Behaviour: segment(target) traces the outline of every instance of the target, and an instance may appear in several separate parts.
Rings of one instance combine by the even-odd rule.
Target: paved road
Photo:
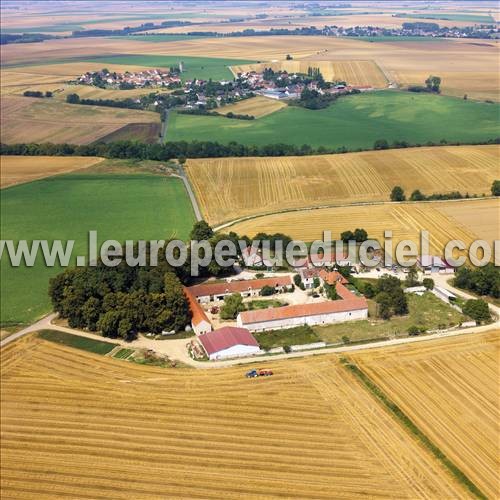
[[[176,176],[183,180],[185,186],[193,208],[196,220],[199,221],[203,220],[196,198],[190,184],[188,180],[183,166],[179,163],[179,169],[180,175]]]

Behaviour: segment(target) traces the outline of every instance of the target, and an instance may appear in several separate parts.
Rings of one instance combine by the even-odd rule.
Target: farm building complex
[[[337,300],[295,305],[251,311],[242,311],[237,318],[237,326],[247,328],[251,331],[261,331],[288,328],[303,325],[317,325],[364,319],[368,318],[368,305],[365,298],[356,296],[339,281],[336,284],[336,292],[341,299]]]

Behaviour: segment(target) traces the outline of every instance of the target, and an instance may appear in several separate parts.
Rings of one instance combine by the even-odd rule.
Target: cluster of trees
[[[327,107],[336,100],[341,97],[360,93],[360,90],[354,89],[345,92],[334,94],[320,94],[317,90],[313,90],[306,88],[302,91],[300,99],[296,101],[297,104],[308,109],[323,109]]]
[[[374,286],[370,283],[366,283],[363,288],[363,294],[368,298],[374,298],[377,304],[378,315],[384,319],[389,319],[394,315],[404,315],[408,313],[408,303],[402,287],[401,282],[397,277],[387,275],[378,279]]]
[[[368,238],[368,234],[366,230],[361,228],[357,228],[353,231],[349,230],[341,233],[340,238],[343,242],[354,241],[361,243],[367,240]]]
[[[245,306],[243,303],[243,298],[239,293],[235,293],[228,296],[224,298],[224,304],[220,310],[220,315],[221,319],[230,320],[236,318],[239,313],[245,310]]]
[[[281,143],[258,146],[254,145],[250,146],[233,142],[224,145],[214,141],[170,141],[163,144],[148,144],[135,141],[118,141],[109,143],[96,143],[88,145],[83,145],[40,143],[0,144],[0,154],[5,155],[38,156],[99,156],[109,158],[145,159],[163,161],[175,158],[203,158],[265,156],[297,156],[331,154],[342,154],[347,152],[362,151],[362,148],[350,149],[345,147],[335,148],[322,147],[314,148],[306,144],[299,146]],[[500,137],[486,141],[466,143],[453,143],[453,145],[468,144],[500,144]],[[426,146],[438,146],[442,144],[433,144],[427,143]]]
[[[423,201],[446,200],[466,199],[471,198],[475,198],[478,196],[467,193],[464,195],[457,191],[453,191],[446,193],[435,193],[430,195],[426,195],[416,188],[411,194],[409,198],[410,201]],[[392,189],[389,200],[398,202],[407,200],[404,189],[400,186],[396,186]],[[494,180],[491,187],[491,192],[493,196],[500,196],[500,181]]]
[[[252,115],[244,114],[236,114],[232,112],[225,114],[220,113],[216,111],[211,111],[203,107],[188,109],[181,109],[177,111],[180,114],[194,115],[213,116],[219,116],[231,119],[248,120],[253,120],[256,118]]]
[[[52,35],[37,33],[11,34],[0,33],[0,45],[4,45],[16,43],[32,43],[41,42],[48,39],[59,38]]]
[[[500,269],[491,263],[483,267],[475,268],[461,267],[457,270],[454,281],[454,285],[463,289],[469,290],[479,295],[487,296],[486,295],[496,298],[500,298]]]
[[[491,314],[489,308],[488,303],[481,299],[471,299],[467,300],[462,308],[462,312],[474,320],[479,324],[491,321]]]
[[[120,100],[106,99],[81,99],[77,93],[67,94],[66,102],[70,104],[75,104],[88,105],[121,108],[141,110],[144,109],[144,105],[140,102],[138,102],[134,99],[128,98]]]
[[[410,92],[421,92],[440,93],[441,77],[430,75],[425,81],[425,86],[415,85],[407,87]]]
[[[129,267],[124,261],[115,267],[107,267],[101,261],[94,267],[68,269],[50,281],[49,293],[54,310],[63,318],[67,319],[70,327],[86,329],[90,331],[101,331],[105,337],[119,337],[129,340],[136,338],[139,332],[181,331],[190,323],[191,313],[180,280],[166,262],[160,262],[158,267]]]
[[[53,97],[53,92],[49,91],[44,92],[42,91],[31,91],[27,90],[22,94],[27,97],[44,98],[49,98]]]
[[[72,37],[76,38],[85,37],[121,36],[126,36],[134,33],[165,28],[189,25],[193,23],[186,21],[165,21],[158,24],[155,24],[151,22],[144,23],[139,26],[131,27],[126,27],[122,29],[103,29],[77,30],[72,32]]]

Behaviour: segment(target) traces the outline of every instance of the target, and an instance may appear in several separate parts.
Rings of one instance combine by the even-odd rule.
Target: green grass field
[[[262,349],[268,350],[272,348],[296,345],[303,345],[322,341],[309,325],[305,325],[297,327],[286,329],[255,333],[253,334]]]
[[[109,64],[137,65],[158,68],[165,68],[178,65],[182,60],[184,67],[184,71],[182,75],[182,80],[191,80],[195,78],[202,79],[225,80],[232,80],[234,77],[228,66],[250,64],[254,61],[243,59],[230,59],[216,58],[196,57],[177,55],[161,56],[163,55],[148,55],[126,55],[106,56],[90,59],[86,59],[86,62],[101,63],[104,65]]]
[[[350,149],[371,148],[377,139],[385,139],[390,143],[396,140],[405,140],[412,144],[424,144],[428,141],[438,142],[442,139],[453,141],[479,141],[500,136],[498,117],[500,105],[467,101],[457,98],[387,90],[346,97],[340,99],[329,107],[321,110],[310,110],[299,107],[288,107],[257,120],[247,121],[214,116],[186,115],[171,113],[168,126],[167,141],[189,140],[210,140],[226,143],[233,141],[248,145],[263,145],[277,143],[300,145],[308,144],[314,147],[324,146],[337,148],[344,146]]]
[[[362,342],[367,340],[384,339],[391,335],[400,337],[407,335],[408,327],[417,326],[429,330],[456,325],[465,320],[465,316],[430,293],[426,293],[422,296],[408,295],[409,314],[401,317],[393,316],[390,320],[386,321],[371,317],[367,320],[348,322],[341,324],[334,324],[326,326],[317,326],[313,327],[314,332],[324,341],[333,343],[342,341],[344,336],[348,337],[351,342]],[[369,301],[369,308],[370,316],[375,310],[375,305],[373,301]]]
[[[38,334],[39,337],[45,340],[59,344],[83,350],[97,354],[104,355],[112,351],[118,344],[110,342],[102,341],[54,330],[41,330]]]
[[[494,19],[489,15],[467,14],[449,14],[445,13],[441,14],[426,13],[424,14],[398,14],[394,17],[401,17],[413,19],[445,20],[455,21],[460,22],[467,22],[483,24],[490,24],[495,23]]]
[[[102,174],[95,170],[91,173],[83,173],[58,176],[2,190],[1,195],[1,229],[0,236],[2,240],[49,240],[49,244],[56,239],[64,240],[75,239],[72,257],[88,254],[88,231],[97,230],[99,243],[109,239],[124,241],[128,239],[166,239],[173,236],[186,240],[194,221],[193,210],[181,180],[145,173],[130,174],[114,173]],[[33,267],[12,267],[4,249],[1,264],[1,307],[0,324],[8,325],[29,323],[50,310],[50,302],[47,293],[49,278],[59,273],[61,267],[46,267],[41,254]]]

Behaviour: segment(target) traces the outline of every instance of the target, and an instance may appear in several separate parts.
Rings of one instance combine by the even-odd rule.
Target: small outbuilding
[[[254,336],[245,328],[230,327],[228,326],[200,335],[198,339],[210,360],[217,360],[230,358],[243,357],[259,354],[261,351],[258,343]]]

